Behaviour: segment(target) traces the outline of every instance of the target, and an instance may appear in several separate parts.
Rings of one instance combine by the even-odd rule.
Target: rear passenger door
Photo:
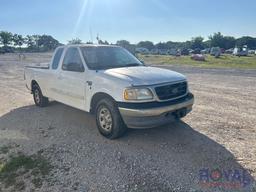
[[[60,65],[61,67],[61,62],[63,57],[64,47],[59,47],[61,48],[57,48],[52,59],[50,68],[49,72],[49,76],[48,79],[44,80],[48,82],[48,87],[49,87],[47,96],[51,98],[57,99],[55,98],[59,96],[59,95],[56,91],[57,85],[58,87],[57,80],[59,79],[57,79],[59,71]]]
[[[63,59],[61,68],[59,71],[58,77],[57,83],[58,81],[58,91],[60,95],[60,100],[64,103],[71,106],[84,110],[85,108],[86,91],[85,70],[85,66],[82,59],[80,51],[77,47],[69,47],[66,51]]]

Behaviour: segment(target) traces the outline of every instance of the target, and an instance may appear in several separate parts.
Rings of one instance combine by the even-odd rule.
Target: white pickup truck
[[[50,64],[43,66],[26,66],[24,75],[27,87],[33,95],[35,104],[41,107],[47,106],[49,98],[76,108],[95,114],[97,126],[101,134],[110,139],[116,138],[122,135],[127,128],[148,128],[155,127],[172,122],[185,116],[191,111],[194,100],[193,94],[189,92],[187,80],[183,75],[173,71],[159,68],[146,66],[134,56],[125,49],[117,46],[91,45],[69,45],[58,47],[55,51]]]

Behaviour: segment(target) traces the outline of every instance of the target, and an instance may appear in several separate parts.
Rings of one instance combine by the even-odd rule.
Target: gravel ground
[[[23,67],[27,64],[49,61],[51,53],[46,54],[26,54],[25,60],[19,61],[19,57],[13,54],[0,56],[0,146],[11,145],[17,146],[14,151],[22,152],[28,155],[39,153],[49,160],[54,168],[44,181],[42,187],[37,187],[27,184],[23,190],[28,191],[153,191],[180,191],[184,192],[207,191],[256,191],[255,183],[256,175],[256,85],[256,70],[209,69],[181,66],[160,66],[186,74],[189,80],[190,90],[194,93],[196,100],[193,111],[183,121],[154,129],[140,130],[129,130],[125,136],[116,140],[107,140],[98,133],[93,116],[84,112],[56,102],[51,102],[47,108],[39,108],[33,105],[32,97],[25,88],[23,77]],[[221,186],[213,188],[200,183],[200,170],[205,169],[213,170],[218,169],[223,173],[228,170],[246,170],[245,174],[250,183],[245,187],[235,187]],[[0,190],[8,191],[0,180]],[[227,180],[223,180],[219,184],[227,184]],[[5,157],[0,154],[0,160]],[[27,176],[24,180],[30,180]]]

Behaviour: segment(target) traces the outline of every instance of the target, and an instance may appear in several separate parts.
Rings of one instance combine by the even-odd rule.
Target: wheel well
[[[94,115],[96,108],[96,106],[99,101],[104,98],[107,98],[111,100],[115,103],[115,102],[114,98],[107,94],[102,92],[98,93],[97,93],[92,97],[90,107],[90,113],[93,113]]]

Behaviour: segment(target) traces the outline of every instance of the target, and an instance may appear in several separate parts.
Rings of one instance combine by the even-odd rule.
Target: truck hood
[[[116,68],[112,69],[108,69],[105,71],[105,75],[106,74],[120,78],[121,75],[121,77],[125,77],[130,79],[132,85],[136,86],[143,85],[150,85],[163,83],[186,80],[185,76],[179,73],[170,70],[154,67],[146,67],[140,66],[141,67],[136,67]]]

